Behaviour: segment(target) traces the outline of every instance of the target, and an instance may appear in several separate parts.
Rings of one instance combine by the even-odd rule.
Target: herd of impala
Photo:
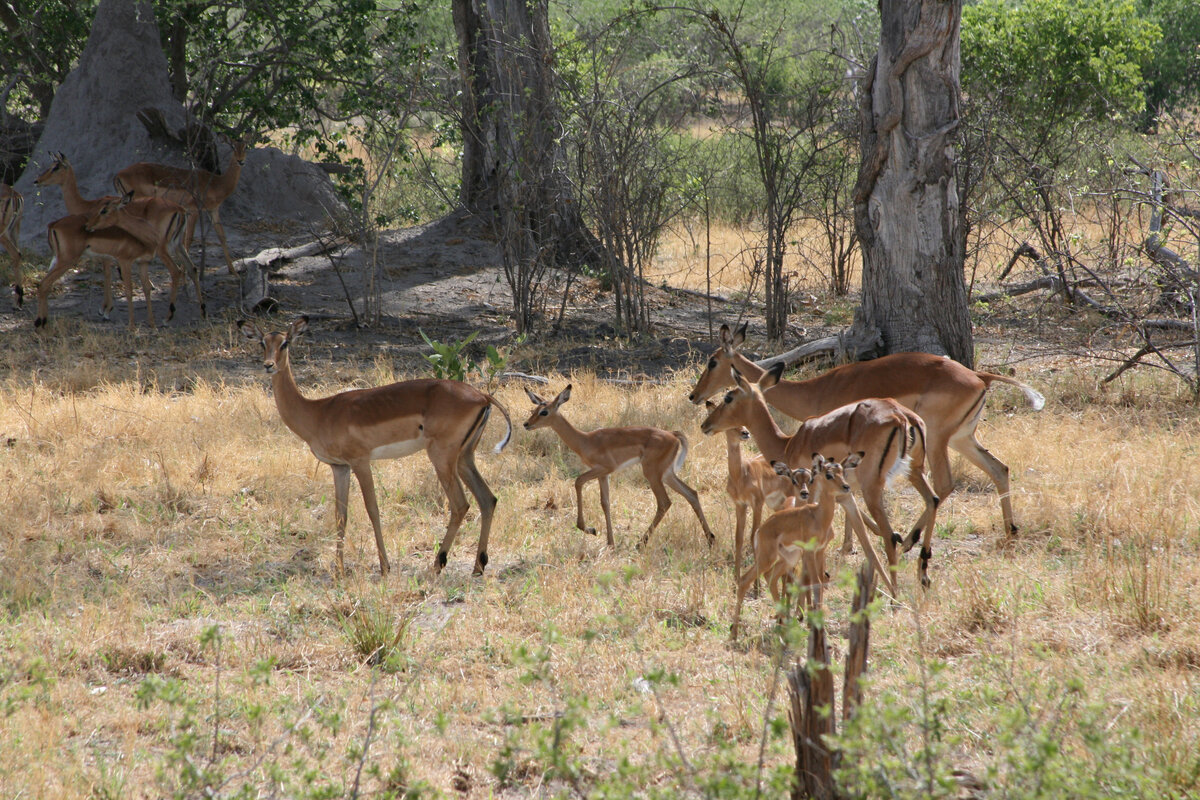
[[[718,347],[688,398],[709,408],[700,429],[707,435],[725,431],[729,462],[728,492],[736,505],[735,574],[742,564],[747,513],[753,511],[749,534],[755,562],[737,578],[736,638],[741,602],[748,588],[764,574],[777,601],[783,579],[801,566],[801,588],[824,578],[824,553],[832,538],[835,506],[842,506],[847,520],[843,552],[849,552],[853,530],[867,558],[894,596],[899,546],[909,550],[920,540],[919,580],[925,587],[937,507],[953,490],[948,451],[951,446],[990,476],[999,494],[1006,531],[1016,533],[1009,495],[1008,467],[980,445],[975,436],[989,386],[997,381],[1018,387],[1037,411],[1045,400],[1035,389],[1013,378],[974,370],[948,359],[920,353],[901,353],[838,367],[807,381],[781,381],[782,365],[766,372],[737,351],[746,333],[722,325]],[[306,398],[297,387],[290,366],[288,345],[308,327],[302,316],[284,332],[265,332],[252,322],[238,323],[246,337],[260,343],[282,421],[334,472],[338,571],[343,572],[343,547],[351,473],[358,481],[373,528],[382,575],[389,573],[370,461],[426,452],[449,503],[447,532],[435,556],[433,572],[440,573],[469,506],[462,485],[464,481],[481,508],[481,531],[473,574],[482,574],[488,562],[487,544],[497,499],[477,469],[473,456],[493,406],[506,418],[507,432],[494,450],[499,453],[512,438],[512,422],[506,409],[491,395],[458,381],[421,379],[344,392],[320,399]],[[685,434],[642,425],[580,431],[560,413],[573,388],[569,385],[550,401],[527,389],[533,408],[525,429],[551,428],[586,467],[575,481],[577,529],[595,534],[584,522],[582,491],[588,481],[598,481],[608,546],[615,546],[611,522],[609,476],[626,466],[640,465],[658,503],[655,515],[637,547],[644,547],[671,504],[667,487],[680,494],[694,510],[710,548],[715,539],[696,494],[678,475],[689,449]],[[924,510],[907,537],[894,533],[882,496],[890,479],[905,475],[924,500]],[[796,432],[787,436],[770,415],[768,404],[802,422]],[[888,563],[884,566],[865,531],[868,527],[882,539]],[[747,458],[740,450],[743,438],[753,438],[762,455]],[[857,487],[870,514],[860,513],[850,487]],[[762,523],[764,505],[776,512]]]
[[[147,324],[155,326],[147,264],[156,255],[167,268],[171,281],[168,321],[173,316],[180,283],[186,274],[192,281],[202,316],[206,314],[199,272],[187,253],[201,210],[207,213],[218,235],[230,273],[235,271],[219,216],[220,205],[235,191],[246,156],[246,141],[232,141],[232,155],[226,169],[220,175],[201,169],[186,169],[142,161],[122,169],[112,180],[118,194],[85,200],[79,191],[75,173],[65,154],[53,154],[50,166],[35,179],[36,186],[60,185],[68,215],[48,224],[47,237],[52,259],[46,274],[38,284],[35,327],[45,326],[48,316],[48,294],[53,285],[86,254],[101,258],[104,276],[104,299],[101,312],[107,320],[112,308],[111,265],[115,260],[119,268],[128,309],[130,330],[134,328],[132,276],[136,265],[145,297]],[[11,187],[0,183],[0,239],[12,261],[14,305],[23,305],[24,295],[21,255],[18,245],[23,198]]]

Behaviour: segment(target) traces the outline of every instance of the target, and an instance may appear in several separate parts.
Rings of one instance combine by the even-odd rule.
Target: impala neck
[[[554,413],[549,417],[548,424],[550,428],[554,430],[567,447],[580,455],[588,444],[588,434],[583,432],[576,428],[560,414]]]
[[[766,370],[756,364],[738,351],[734,351],[731,361],[731,365],[738,370],[747,381],[755,383],[765,374]],[[732,384],[732,374],[730,378]]]
[[[743,468],[741,449],[741,434],[736,428],[725,431],[726,437],[729,475],[733,476],[741,473]]]
[[[233,193],[239,181],[244,162],[244,157],[240,161],[234,152],[231,156],[230,161],[225,170],[213,180],[213,187],[217,189],[222,198],[227,197]]]
[[[303,396],[296,385],[290,366],[290,359],[285,348],[277,355],[276,370],[271,376],[274,399],[281,418],[288,427],[303,438],[302,430],[311,430],[311,424],[316,413],[314,407],[317,403]]]
[[[73,168],[64,172],[61,186],[64,203],[71,214],[88,213],[93,209],[87,208],[88,201],[83,198],[79,191],[76,177]]]
[[[769,461],[786,461],[785,453],[789,438],[779,427],[771,416],[764,400],[756,394],[752,399],[749,411],[742,423],[750,432],[761,453]]]

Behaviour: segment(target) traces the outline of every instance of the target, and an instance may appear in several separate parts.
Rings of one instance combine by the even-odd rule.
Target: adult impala
[[[147,263],[156,255],[158,248],[155,244],[144,242],[123,229],[115,228],[92,231],[87,230],[88,216],[73,213],[48,225],[47,238],[52,256],[49,268],[37,287],[37,315],[34,322],[35,328],[45,326],[48,320],[48,295],[51,288],[65,272],[74,267],[85,254],[101,257],[104,273],[104,301],[100,312],[106,320],[113,306],[111,290],[111,259],[119,263],[128,309],[130,331],[135,329],[132,282],[133,269],[137,266],[146,302],[147,321],[151,328],[156,327],[151,298],[152,288],[149,281]],[[167,264],[172,271],[171,304],[173,308],[181,274],[173,264]]]
[[[14,305],[20,307],[23,303],[24,292],[22,282],[21,254],[18,243],[20,232],[20,221],[23,208],[23,196],[9,185],[0,183],[0,242],[8,253],[11,261],[12,283]]]
[[[604,513],[608,546],[615,546],[611,523],[608,475],[638,463],[655,496],[657,507],[654,519],[638,546],[639,550],[647,544],[651,535],[672,504],[665,487],[668,486],[684,497],[699,519],[710,548],[715,538],[702,511],[697,493],[677,476],[677,471],[683,466],[688,450],[687,440],[683,434],[646,426],[603,428],[588,432],[579,431],[559,413],[560,407],[570,398],[572,386],[568,386],[549,402],[526,388],[526,393],[535,406],[524,426],[528,431],[548,426],[562,439],[563,443],[580,457],[587,469],[575,481],[577,512],[576,528],[595,535],[595,529],[586,526],[583,518],[582,488],[589,481],[598,480],[602,508]]]
[[[373,529],[382,575],[387,575],[390,569],[383,540],[371,466],[373,460],[400,458],[425,450],[449,503],[448,529],[432,565],[436,574],[446,565],[448,553],[470,506],[461,487],[464,480],[481,508],[481,531],[473,575],[482,575],[488,562],[487,546],[496,500],[477,468],[473,457],[493,406],[500,410],[508,424],[506,435],[494,449],[498,454],[511,439],[512,427],[507,410],[493,397],[459,381],[428,379],[409,380],[373,388],[353,390],[318,399],[307,398],[300,393],[290,369],[289,344],[308,328],[306,316],[294,321],[286,332],[265,333],[251,322],[237,322],[246,337],[262,343],[264,368],[271,377],[276,406],[285,425],[306,442],[317,459],[330,465],[334,477],[338,573],[344,574],[343,551],[351,473],[357,478]]]
[[[171,275],[172,283],[168,320],[173,318],[179,282],[183,271],[179,268],[177,260],[182,260],[188,268],[196,287],[202,315],[206,315],[195,267],[182,244],[186,216],[183,208],[175,203],[159,199],[129,206],[116,196],[108,195],[93,199],[84,198],[79,191],[76,172],[64,153],[52,153],[52,163],[33,182],[39,186],[60,186],[64,203],[70,215],[84,215],[88,220],[85,227],[88,232],[115,225],[125,230],[144,244],[152,247]],[[101,241],[87,250],[88,254],[108,258],[107,250],[121,240],[115,236],[109,242]],[[111,287],[107,284],[104,289],[106,301],[104,315],[111,306]],[[106,285],[111,279],[111,270],[106,263],[104,271]],[[139,266],[145,270],[145,261],[138,259]],[[148,285],[148,276],[143,276],[143,286]]]
[[[231,142],[232,152],[227,168],[219,175],[203,169],[188,169],[148,162],[135,163],[119,171],[113,181],[118,194],[122,196],[132,191],[137,197],[161,197],[179,204],[188,211],[188,224],[185,243],[190,246],[200,211],[207,212],[218,235],[230,275],[235,273],[224,230],[219,217],[220,206],[236,189],[246,157],[247,142],[239,138]]]
[[[183,261],[186,273],[193,282],[202,318],[207,316],[198,270],[190,257],[184,244],[187,215],[181,205],[162,198],[145,198],[135,201],[131,192],[122,198],[105,197],[88,219],[87,231],[93,231],[116,227],[126,231],[144,243],[156,247],[156,253],[171,273],[172,283],[168,321],[173,317],[181,272],[177,261]]]
[[[890,398],[871,398],[846,404],[820,416],[807,419],[792,436],[785,435],[771,416],[762,392],[775,385],[783,368],[780,364],[762,376],[757,384],[752,384],[734,370],[735,385],[700,425],[703,433],[709,434],[740,427],[748,429],[765,458],[772,462],[780,461],[792,467],[806,463],[817,453],[836,459],[844,458],[852,453],[863,453],[862,462],[856,471],[856,477],[868,510],[884,540],[889,566],[893,569],[897,563],[896,544],[903,542],[908,550],[920,537],[922,542],[920,573],[922,585],[928,585],[927,563],[931,555],[931,538],[939,502],[924,475],[925,425],[919,416]],[[925,508],[907,541],[895,534],[885,509],[883,494],[890,478],[905,475],[924,500]]]
[[[1010,377],[973,370],[950,359],[912,351],[836,367],[819,376],[803,381],[781,380],[763,393],[769,405],[800,421],[854,401],[874,397],[891,397],[924,419],[928,438],[926,449],[934,491],[944,501],[954,488],[947,447],[953,448],[992,479],[999,495],[1005,529],[1011,535],[1017,532],[1010,499],[1009,468],[976,441],[976,433],[989,387],[996,381],[1020,388],[1035,411],[1044,408],[1045,398],[1031,386]],[[736,350],[745,341],[745,324],[735,334],[724,324],[720,332],[721,346],[713,352],[689,398],[696,405],[733,384],[733,368],[752,382],[758,381],[766,371]]]

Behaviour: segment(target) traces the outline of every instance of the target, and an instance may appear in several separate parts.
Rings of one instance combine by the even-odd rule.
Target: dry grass
[[[685,384],[617,388],[582,374],[561,377],[576,387],[564,413],[579,427],[647,423],[688,432],[693,448],[682,476],[698,489],[719,543],[710,553],[689,508],[678,498],[645,553],[632,549],[653,511],[653,500],[636,469],[613,482],[616,553],[573,529],[575,458],[550,431],[518,432],[504,455],[483,455],[502,433],[494,415],[478,462],[499,498],[487,577],[469,577],[479,516],[472,512],[441,579],[426,573],[446,522],[437,484],[423,455],[376,466],[383,521],[395,573],[381,582],[362,501],[352,495],[345,581],[333,578],[332,485],[329,473],[281,423],[262,379],[239,380],[219,363],[255,357],[218,326],[208,338],[165,334],[137,364],[110,362],[103,336],[63,327],[64,344],[41,338],[41,367],[13,354],[0,393],[0,709],[0,785],[9,797],[157,797],[194,784],[193,772],[217,762],[225,795],[248,782],[267,795],[276,765],[300,796],[306,771],[348,797],[359,763],[355,748],[371,743],[362,785],[375,791],[428,785],[447,796],[528,796],[590,785],[629,757],[642,793],[688,784],[729,757],[754,764],[779,652],[765,599],[746,603],[743,640],[730,646],[732,509],[724,496],[725,440],[701,437]],[[1200,728],[1200,623],[1193,600],[1200,586],[1200,445],[1195,410],[1172,400],[1152,380],[1138,387],[1141,406],[1097,392],[1086,373],[1033,376],[1052,401],[1035,415],[998,390],[980,438],[1012,467],[1020,539],[1002,540],[996,496],[980,474],[959,464],[960,489],[941,510],[929,593],[917,593],[915,553],[903,561],[900,606],[874,623],[871,693],[910,696],[922,661],[941,660],[960,766],[983,769],[1003,710],[1022,681],[1040,687],[1082,678],[1088,698],[1110,712],[1110,736],[1141,732],[1138,759],[1163,774],[1163,791],[1196,792]],[[382,380],[388,367],[321,363],[307,344],[294,354],[303,387],[311,394]],[[519,424],[530,406],[519,386],[497,392]],[[841,648],[846,590],[831,593],[834,643]],[[772,737],[765,750],[768,766],[791,763],[785,739]],[[894,495],[900,520],[916,516],[918,497],[908,489]],[[585,495],[589,523],[601,522],[595,485]],[[207,363],[185,381],[187,358]]]

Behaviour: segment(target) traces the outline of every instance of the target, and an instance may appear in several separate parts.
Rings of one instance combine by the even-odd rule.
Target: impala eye
[[[547,416],[548,414],[548,409],[544,409],[539,412],[539,416]]]
[[[727,405],[733,402],[733,395],[731,392],[726,394],[724,401]]]
[[[708,370],[715,370],[717,367],[717,360],[712,357],[708,363]]]

